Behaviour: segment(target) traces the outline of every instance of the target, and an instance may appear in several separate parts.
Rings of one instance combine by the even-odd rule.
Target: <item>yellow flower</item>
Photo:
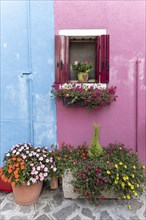
[[[65,88],[65,90],[69,90],[69,88]]]
[[[131,186],[131,184],[132,183],[128,182],[128,186]]]
[[[111,173],[108,169],[106,172],[107,174],[111,174]]]
[[[125,183],[123,181],[121,184],[122,188],[126,187],[125,186]]]
[[[138,196],[138,193],[134,191],[134,193],[133,191],[134,196]]]
[[[119,180],[119,176],[118,177],[117,175],[116,180]]]
[[[119,162],[119,165],[123,165],[123,163],[121,162]]]
[[[118,184],[118,181],[116,180],[113,182],[116,184]]]
[[[129,186],[132,188],[130,189],[134,189],[134,185]]]
[[[129,177],[128,176],[124,176],[123,178],[125,181],[129,179]]]
[[[126,176],[124,176],[123,179],[125,182],[127,180]]]
[[[131,198],[130,195],[127,195],[127,199],[130,199]]]
[[[131,206],[129,204],[128,209],[131,209]]]
[[[135,185],[138,187],[136,188],[139,188],[139,184]]]
[[[145,166],[142,166],[143,169],[145,169]]]
[[[127,165],[124,165],[125,170],[127,167]]]
[[[115,164],[115,168],[118,168],[118,166],[119,165]]]
[[[136,169],[136,166],[134,164],[133,169]]]
[[[126,196],[124,194],[123,198],[126,199]]]
[[[132,178],[134,178],[136,176],[133,174],[131,174]]]
[[[66,94],[66,97],[70,96],[68,95],[70,94]]]

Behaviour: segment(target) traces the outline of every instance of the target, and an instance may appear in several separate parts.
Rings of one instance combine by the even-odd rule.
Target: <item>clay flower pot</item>
[[[56,175],[52,175],[51,177],[50,188],[53,189],[57,189],[58,187],[58,177]]]
[[[21,185],[16,187],[12,187],[13,191],[14,198],[16,203],[20,205],[30,205],[36,202],[38,199],[42,190],[42,188],[43,182],[38,182],[40,183],[36,183],[32,185],[26,185],[26,183],[21,184]]]
[[[81,82],[87,82],[88,80],[89,75],[88,72],[79,72],[78,75],[78,80]]]

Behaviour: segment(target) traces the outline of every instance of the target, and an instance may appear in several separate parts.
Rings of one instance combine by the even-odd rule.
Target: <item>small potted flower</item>
[[[93,67],[93,65],[89,63],[87,62],[89,61],[80,62],[82,61],[74,61],[76,62],[72,63],[72,69],[73,71],[77,71],[78,73],[78,80],[81,82],[87,82],[89,77],[89,73]]]
[[[37,201],[38,198],[41,192],[42,188],[43,181],[47,180],[50,177],[51,173],[56,172],[57,169],[53,158],[46,147],[34,147],[30,144],[28,143],[24,143],[22,144],[18,144],[14,146],[5,154],[4,158],[4,162],[3,166],[0,171],[0,175],[2,180],[11,184],[12,186],[14,197],[17,204],[24,205],[29,205]]]

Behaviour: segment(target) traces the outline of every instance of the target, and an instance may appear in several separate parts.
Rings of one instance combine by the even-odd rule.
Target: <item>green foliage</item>
[[[101,154],[102,156],[103,151],[102,147],[99,143],[99,124],[98,126],[95,122],[93,126],[94,130],[93,137],[92,136],[91,142],[88,149],[88,154],[90,158],[95,158],[100,156]]]
[[[72,145],[63,143],[60,149],[53,149],[51,153],[52,157],[54,158],[57,169],[56,174],[59,176],[64,174],[65,170],[69,168],[73,169],[79,162],[80,161],[86,161],[87,157],[87,149],[86,145],[82,144],[84,145],[79,146],[75,149]]]
[[[120,199],[124,199],[128,201],[132,198],[137,198],[143,193],[144,189],[144,171],[145,167],[141,163],[138,157],[137,153],[132,152],[132,151],[127,149],[123,144],[110,144],[109,146],[103,149],[103,155],[102,155],[96,159],[87,159],[85,164],[81,160],[77,165],[72,171],[74,178],[72,182],[74,189],[78,192],[80,196],[84,196],[86,198],[91,202],[97,205],[105,197],[101,194],[104,192],[113,192],[116,197]]]
[[[79,61],[75,61],[72,65],[72,69],[75,71],[84,72],[89,72],[93,67],[93,65],[89,63],[88,62],[88,61],[83,62]]]

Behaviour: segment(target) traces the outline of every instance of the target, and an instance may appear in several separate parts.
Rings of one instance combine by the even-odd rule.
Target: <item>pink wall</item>
[[[96,112],[90,112],[83,107],[64,107],[60,101],[57,102],[57,135],[59,144],[63,141],[70,143],[76,146],[83,143],[85,141],[89,145],[92,134],[92,125],[94,121],[101,125],[100,136],[100,143],[105,146],[111,142],[121,142],[128,146],[138,150],[140,158],[146,163],[144,158],[146,146],[146,79],[144,79],[144,73],[145,25],[145,1],[97,1],[81,1],[77,0],[71,1],[55,0],[55,31],[57,35],[60,29],[98,29],[105,28],[110,36],[111,41],[110,48],[110,52],[111,56],[110,61],[110,85],[117,86],[117,94],[119,97],[116,103],[113,103],[109,108]],[[137,58],[141,60],[138,65],[138,75],[137,77],[136,64]],[[138,88],[137,95],[136,97],[136,84]],[[136,109],[136,102],[138,106]]]

